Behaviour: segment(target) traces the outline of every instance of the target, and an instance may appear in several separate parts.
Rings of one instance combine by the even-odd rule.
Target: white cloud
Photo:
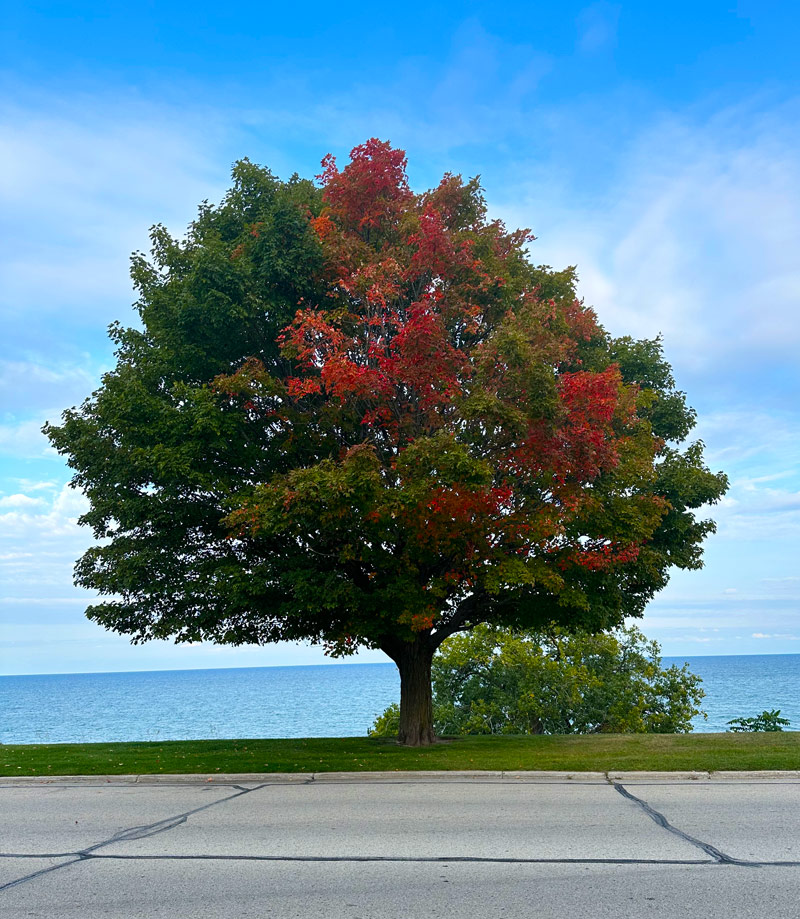
[[[0,508],[6,507],[15,508],[25,508],[30,509],[41,505],[44,503],[43,499],[37,498],[33,498],[24,494],[14,494],[12,495],[0,497]]]
[[[66,537],[82,542],[86,542],[87,532],[78,526],[77,518],[89,508],[88,502],[84,495],[66,484],[50,502],[29,499],[28,502],[15,506],[23,509],[15,509],[0,515],[0,535],[5,540],[17,540],[23,545],[34,539],[50,542],[54,540],[62,540]],[[33,510],[43,505],[43,511]]]
[[[59,487],[60,483],[56,480],[49,480],[43,481],[24,478],[15,479],[19,486],[26,492],[49,490]]]
[[[78,525],[77,519],[89,506],[84,494],[66,485],[53,492],[41,490],[36,498],[0,512],[0,582],[3,586],[0,601],[3,623],[16,610],[28,608],[37,610],[34,617],[45,616],[49,622],[57,610],[67,610],[86,605],[91,594],[73,586],[73,570],[75,562],[93,542],[91,530]]]
[[[789,633],[773,633],[775,634],[755,632],[751,637],[755,639],[774,639],[794,641],[800,640],[800,636]]]

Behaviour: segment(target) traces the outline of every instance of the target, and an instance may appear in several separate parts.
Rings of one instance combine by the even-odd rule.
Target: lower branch
[[[468,631],[485,618],[479,614],[482,608],[485,614],[486,598],[478,596],[474,594],[464,600],[450,619],[438,625],[435,632],[430,636],[435,648],[440,647],[444,640],[459,631]]]

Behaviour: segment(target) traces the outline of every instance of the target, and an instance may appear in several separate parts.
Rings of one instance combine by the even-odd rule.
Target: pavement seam
[[[443,863],[570,864],[649,864],[715,866],[714,865],[742,867],[800,867],[800,861],[753,862],[737,860],[716,863],[703,859],[659,859],[637,858],[578,858],[531,858],[460,856],[336,856],[226,855],[192,854],[172,855],[137,855],[101,854],[86,856],[90,858],[108,860],[211,860],[357,863],[382,862]]]
[[[98,860],[179,861],[203,860],[218,861],[309,862],[358,863],[381,862],[446,863],[568,864],[604,864],[683,865],[739,867],[800,867],[800,861],[783,860],[769,861],[749,861],[737,860],[725,861],[701,859],[617,858],[584,858],[543,858],[460,856],[349,856],[209,854],[205,853],[185,854],[145,854],[91,853],[71,852],[67,853],[0,853],[0,858],[23,859],[72,858],[70,862],[44,869],[36,874],[43,874],[82,861]],[[6,887],[13,886],[29,878],[23,878],[7,883]]]
[[[709,865],[709,861],[697,859],[599,858],[541,858],[474,856],[377,856],[273,855],[230,855],[197,853],[193,854],[129,854],[105,853],[101,854],[74,852],[68,853],[42,855],[30,854],[0,853],[0,858],[72,858],[76,860],[142,860],[178,861],[193,860],[236,861],[360,863],[383,862],[444,863],[561,864],[650,864]]]

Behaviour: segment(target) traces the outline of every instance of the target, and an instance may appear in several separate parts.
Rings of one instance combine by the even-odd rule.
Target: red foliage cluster
[[[351,161],[343,172],[338,171],[334,157],[329,154],[322,161],[323,171],[318,177],[326,187],[326,201],[331,217],[360,230],[376,227],[398,220],[413,196],[408,186],[405,171],[407,161],[404,151],[394,149],[388,144],[373,138],[353,149],[351,153]]]

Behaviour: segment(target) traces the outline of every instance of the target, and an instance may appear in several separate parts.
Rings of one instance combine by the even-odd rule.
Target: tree
[[[331,654],[347,654],[362,646],[381,649],[397,664],[401,679],[400,741],[411,745],[433,742],[430,670],[433,653],[446,637],[484,622],[536,629],[550,623],[599,631],[641,614],[652,595],[666,584],[670,567],[699,568],[703,538],[714,526],[692,512],[725,492],[725,477],[704,467],[700,442],[680,448],[695,419],[675,385],[658,341],[613,340],[575,295],[575,271],[532,265],[526,253],[533,236],[488,220],[479,182],[447,174],[433,191],[415,195],[407,185],[404,153],[374,139],[356,148],[341,172],[331,156],[324,159],[320,189],[296,177],[285,183],[245,160],[234,167],[234,186],[218,208],[204,204],[183,242],[156,226],[151,260],[133,256],[141,328],[111,327],[118,361],[97,392],[46,432],[73,469],[92,506],[82,519],[100,540],[76,564],[76,582],[109,598],[88,608],[87,616],[138,643],[152,638],[244,644],[304,639],[323,643]]]
[[[700,678],[689,671],[688,665],[662,667],[658,643],[648,640],[636,627],[624,627],[610,633],[565,632],[559,628],[535,634],[479,625],[468,633],[449,637],[434,657],[432,671],[435,728],[444,734],[582,734],[603,732],[624,733],[685,733],[691,731],[691,719],[701,712],[697,707],[704,695]],[[395,703],[378,718],[371,733],[377,737],[397,734],[400,709]]]
[[[753,732],[782,732],[784,728],[790,726],[791,721],[780,716],[780,709],[775,710],[766,710],[754,717],[749,718],[743,717],[735,718],[726,723],[731,726],[726,730],[736,733]]]

